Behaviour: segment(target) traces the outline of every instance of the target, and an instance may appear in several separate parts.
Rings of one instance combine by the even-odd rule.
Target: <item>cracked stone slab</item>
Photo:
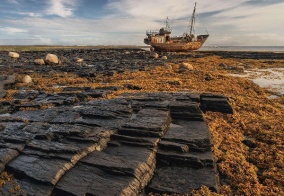
[[[198,104],[191,101],[183,102],[178,101],[174,101],[170,103],[169,107],[172,118],[177,119],[193,120],[200,121],[204,121],[204,119],[201,111]]]
[[[60,95],[56,94],[43,94],[39,95],[32,101],[38,104],[46,105],[49,104],[53,104],[58,106],[63,105],[68,105],[76,102],[77,101],[76,98],[77,98],[75,94],[67,96]]]
[[[159,165],[184,166],[186,166],[196,168],[209,167],[213,168],[214,166],[214,162],[212,153],[210,151],[201,153],[195,152],[190,153],[190,152],[181,153],[172,151],[159,150],[157,153],[157,161]]]
[[[222,95],[206,94],[202,94],[200,98],[201,108],[202,110],[206,112],[207,111],[219,112],[224,113],[233,114],[233,110],[231,106],[228,102],[228,98]]]
[[[71,111],[73,110],[69,111],[71,110],[67,110],[65,111],[60,113],[56,116],[50,121],[52,123],[56,123],[63,124],[61,123],[70,124],[76,123],[74,122],[82,116],[77,112]]]
[[[52,195],[54,187],[55,186],[45,184],[40,182],[35,182],[28,179],[16,179],[17,184],[19,184],[21,188],[21,195],[26,196],[26,195],[31,196],[43,196]]]
[[[112,129],[116,129],[124,124],[128,121],[128,118],[109,119],[99,119],[87,117],[81,117],[77,119],[76,119],[74,123],[81,124],[89,126],[102,127],[104,127]]]
[[[155,156],[156,148],[152,148],[152,150],[142,147],[137,147],[122,145],[121,146],[111,147],[107,147],[104,151],[100,152],[95,151],[84,158],[61,179],[57,185],[55,191],[58,195],[63,194],[86,195],[84,194],[105,195],[137,195],[148,183],[152,177],[155,167]],[[73,185],[78,184],[75,191]]]
[[[142,137],[130,136],[125,135],[113,134],[111,137],[112,141],[117,141],[121,143],[136,146],[151,146],[149,147],[157,146],[157,145],[160,140],[159,138],[151,137]]]
[[[209,168],[202,168],[200,169],[184,167],[162,167],[155,170],[155,175],[147,189],[148,193],[152,192],[162,194],[176,194],[189,195],[193,190],[200,189],[202,185],[208,186],[212,191],[218,191],[218,182],[216,177],[217,173],[213,170]]]
[[[29,179],[44,183],[44,184],[51,185],[55,185],[62,175],[72,167],[71,163],[65,160],[57,159],[46,159],[42,157],[34,156],[20,155],[15,159],[13,160],[6,166],[8,171],[13,172],[16,177],[25,177]]]
[[[163,135],[166,132],[169,125],[171,121],[171,119],[170,115],[168,111],[164,111],[152,109],[143,109],[138,112],[136,116],[126,123],[122,125],[123,126],[119,129],[118,133],[124,135],[131,135],[151,137],[159,137]]]
[[[44,110],[28,111],[20,111],[15,113],[10,116],[11,119],[15,118],[16,119],[20,119],[25,121],[36,122],[50,122],[55,118],[61,113],[69,109],[66,107],[61,107],[59,108],[52,108]]]
[[[170,151],[174,151],[183,153],[184,152],[189,152],[189,148],[188,145],[184,144],[180,144],[175,142],[164,141],[160,141],[158,145],[159,145],[159,149],[167,150]]]
[[[35,135],[35,139],[44,139],[49,140],[49,141],[57,138],[68,137],[72,138],[77,137],[90,141],[96,141],[101,138],[104,137],[110,137],[110,136],[113,132],[114,131],[101,127],[93,127],[75,124],[52,124],[46,123],[37,122],[26,125],[23,129],[23,131],[30,133]]]
[[[15,123],[9,122],[5,122],[1,123],[5,126],[4,130],[0,132],[0,136],[1,140],[8,143],[25,144],[32,140],[33,136],[33,134],[23,131],[22,130],[26,125],[25,123],[13,122]]]
[[[23,151],[25,147],[25,144],[21,143],[14,143],[6,142],[2,141],[0,144],[0,148],[7,148],[15,150],[19,152]]]
[[[166,141],[173,142],[181,144],[185,144],[189,146],[189,151],[202,151],[200,152],[210,151],[212,146],[210,133],[207,125],[206,122],[202,121],[190,121],[179,120],[173,122],[175,123],[171,123],[169,129],[166,134],[162,137],[162,141]]]
[[[96,150],[100,150],[102,148],[97,144],[81,144],[73,145],[69,142],[65,143],[59,142],[33,141],[28,144],[27,150],[30,149],[34,150],[33,152],[24,150],[22,155],[20,155],[6,165],[7,170],[13,172],[16,178],[22,178],[23,176],[26,178],[49,185],[55,185],[62,176],[68,171],[75,166],[77,162],[88,154]]]
[[[118,175],[123,175],[132,176],[136,177],[139,182],[144,186],[149,182],[153,174],[156,162],[155,156],[156,148],[150,150],[146,148],[141,147],[123,146],[118,147],[110,147],[104,151],[100,152],[97,151],[92,153],[86,157],[81,160],[80,162],[94,166],[109,172],[114,173]],[[134,154],[138,152],[139,150],[140,154]]]
[[[56,186],[55,189],[55,195],[74,195],[78,196],[85,195],[137,195],[141,191],[138,180],[135,177],[114,175],[106,172],[98,168],[83,164],[77,164],[72,170],[64,175]]]
[[[130,102],[131,106],[135,111],[139,111],[140,110],[143,108],[145,109],[146,108],[156,109],[163,110],[167,110],[170,103],[171,102],[167,100],[163,101],[148,101],[142,102],[144,101],[131,100]]]

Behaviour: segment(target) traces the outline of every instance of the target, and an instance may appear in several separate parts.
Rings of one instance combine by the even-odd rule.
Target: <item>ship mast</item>
[[[170,28],[169,24],[168,20],[169,22],[169,18],[167,16],[166,23],[166,29],[169,29]]]
[[[192,29],[194,32],[193,26],[195,22],[195,18],[196,4],[198,3],[195,2],[194,10],[193,11],[191,21],[190,32],[190,36],[192,33]]]
[[[169,18],[167,16],[166,23],[166,27],[165,28],[166,30],[171,32],[171,27],[169,22]]]

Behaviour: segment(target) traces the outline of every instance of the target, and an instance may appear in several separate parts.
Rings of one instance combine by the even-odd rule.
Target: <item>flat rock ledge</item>
[[[125,94],[115,99],[97,99],[90,101],[82,99],[86,93],[95,97],[103,97],[110,89],[96,89],[67,87],[63,93],[54,95],[46,94],[35,91],[23,91],[14,95],[16,102],[2,103],[4,105],[13,105],[13,111],[8,115],[0,115],[0,170],[12,173],[21,188],[21,195],[134,195],[154,193],[163,194],[190,194],[191,190],[199,189],[202,185],[206,185],[212,190],[218,192],[218,175],[211,151],[211,140],[209,130],[201,112],[214,111],[228,113],[233,113],[226,97],[218,95],[182,93],[149,93]],[[36,109],[38,105],[50,104],[54,103],[54,107],[47,109]],[[36,110],[28,111],[19,111],[19,108],[32,107]],[[10,187],[2,187],[4,192]]]

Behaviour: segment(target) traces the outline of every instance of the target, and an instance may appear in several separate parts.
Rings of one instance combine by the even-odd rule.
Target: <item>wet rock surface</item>
[[[153,192],[158,193],[168,193],[189,194],[193,190],[205,185],[214,191],[218,191],[218,176],[212,154],[210,134],[201,112],[210,111],[233,113],[226,97],[217,95],[184,92],[174,93],[135,93],[123,94],[119,98],[105,99],[108,94],[121,88],[137,88],[131,84],[126,87],[114,86],[97,88],[66,86],[62,92],[52,94],[42,91],[18,89],[13,95],[13,100],[0,102],[1,107],[0,116],[0,170],[9,172],[13,174],[17,183],[21,186],[22,195],[134,195]],[[71,72],[88,77],[93,77],[96,73],[109,74],[128,70],[144,69],[152,65],[163,63],[160,59],[145,59],[146,51],[138,50],[133,50],[126,52],[122,50],[82,50],[76,51],[77,56],[85,60],[78,66],[73,60],[69,62],[67,56],[76,53],[72,50],[61,52],[51,51],[61,59],[61,65],[34,65],[32,57],[43,58],[45,52],[24,52],[14,64],[13,69],[26,70],[32,70],[36,72],[45,73],[52,71]],[[0,92],[6,88],[13,88],[15,80],[7,80],[5,76],[1,78]],[[110,58],[118,53],[122,54],[114,59]],[[24,61],[28,55],[31,61]],[[1,59],[4,55],[0,53]],[[92,100],[87,99],[92,96]]]

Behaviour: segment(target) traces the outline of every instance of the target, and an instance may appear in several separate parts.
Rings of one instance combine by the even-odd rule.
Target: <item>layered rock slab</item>
[[[162,136],[166,132],[169,125],[171,121],[170,113],[168,111],[164,111],[153,109],[143,109],[138,112],[138,113],[134,115],[132,119],[121,126],[118,131],[119,134],[132,136],[133,135],[140,137],[138,136],[154,137],[158,137]]]
[[[233,114],[233,110],[229,103],[228,102],[228,98],[222,95],[206,94],[202,94],[200,98],[200,102],[201,104],[200,108],[205,112],[207,111],[220,112],[224,113]]]
[[[143,189],[148,183],[152,177],[156,162],[155,161],[155,153],[154,149],[150,150],[146,148],[121,145],[122,146],[109,147],[101,152],[94,152],[84,158],[70,171],[60,180],[55,189],[56,194],[77,195],[83,195],[87,194],[96,195],[104,195],[107,190],[108,195],[136,195],[143,190]],[[78,185],[73,188],[71,184]]]
[[[1,126],[0,136],[1,142],[0,147],[2,168],[13,173],[18,183],[28,195],[107,195],[111,194],[118,195],[136,195],[142,193],[146,188],[146,192],[163,193],[173,193],[188,194],[194,189],[198,189],[202,185],[206,185],[214,191],[218,190],[215,166],[211,151],[211,144],[209,131],[201,112],[199,103],[201,99],[199,94],[181,93],[141,93],[125,95],[118,99],[104,100],[94,100],[80,103],[70,102],[71,106],[60,106],[44,110],[28,111],[20,111],[8,116],[0,117]],[[17,98],[22,98],[33,102],[39,95],[32,92],[17,95]],[[67,88],[61,96],[69,96],[78,91],[89,91],[89,88]],[[51,171],[47,174],[41,177],[46,170]],[[207,179],[203,183],[200,177]],[[81,186],[76,186],[78,182]]]
[[[25,144],[25,148],[20,153],[20,155],[11,158],[15,158],[6,165],[6,170],[14,174],[18,183],[19,183],[28,195],[49,195],[53,192],[54,187],[62,176],[76,165],[78,161],[90,153],[96,150],[101,150],[106,147],[106,145],[113,131],[104,128],[100,128],[77,125],[60,125],[36,122],[26,125],[22,123],[18,123],[14,124],[10,123],[4,123],[5,127],[3,133],[15,130],[21,133],[25,133],[27,137],[22,137],[23,140],[8,140],[13,143],[21,142]],[[5,157],[4,161],[8,159]],[[5,155],[3,152],[1,155]]]
[[[190,194],[192,190],[198,189],[204,184],[214,191],[218,191],[218,180],[217,173],[211,150],[211,142],[209,130],[203,118],[201,111],[198,106],[193,103],[189,100],[184,100],[181,102],[172,101],[169,106],[173,120],[166,134],[162,137],[157,154],[157,167],[155,171],[154,176],[147,188],[147,193],[170,194]]]
[[[123,195],[134,195],[139,192],[133,188],[137,182],[136,178],[128,176],[118,176],[110,174],[100,169],[83,164],[77,164],[72,171],[68,172],[61,180],[58,184],[55,189],[55,195],[79,195],[77,196],[85,195],[107,195]]]
[[[155,172],[155,176],[152,180],[150,185],[148,188],[148,192],[151,192],[161,194],[178,194],[185,195],[189,194],[194,190],[199,189],[202,184],[210,188],[211,190],[216,191],[216,172],[209,168],[201,168],[199,169],[187,167],[159,167]]]

